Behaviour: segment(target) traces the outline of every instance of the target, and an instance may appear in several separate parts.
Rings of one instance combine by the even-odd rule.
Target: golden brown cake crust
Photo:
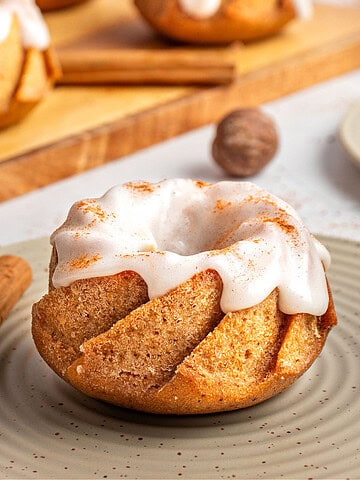
[[[57,373],[76,388],[88,395],[121,406],[154,413],[179,414],[210,413],[246,407],[260,402],[284,390],[307,370],[320,353],[329,330],[337,322],[330,293],[329,310],[321,317],[306,314],[286,315],[278,310],[278,291],[274,290],[264,301],[253,307],[224,315],[219,307],[223,281],[215,270],[207,270],[196,275],[161,297],[148,301],[146,283],[135,272],[123,272],[117,275],[76,281],[68,287],[54,289],[50,284],[50,292],[33,307],[33,337],[40,354]],[[52,270],[57,260],[53,253]]]
[[[141,304],[148,301],[147,286],[140,276],[133,272],[122,272],[121,275],[91,279],[75,282],[68,287],[51,290],[41,301],[34,305],[32,331],[35,342],[40,353],[54,371],[63,377],[70,365],[80,354],[80,347],[83,342],[92,338],[107,330],[115,323],[127,315]]]
[[[40,9],[44,11],[54,10],[57,9],[67,7],[81,3],[85,1],[86,0],[36,0],[36,2]]]
[[[173,39],[191,43],[216,44],[221,44],[239,40],[252,40],[271,35],[277,32],[287,23],[295,17],[295,11],[292,0],[284,0],[280,2],[276,0],[230,0],[223,0],[220,10],[213,16],[207,19],[199,20],[188,15],[182,11],[177,0],[135,0],[135,4],[145,19],[157,30],[164,35]]]

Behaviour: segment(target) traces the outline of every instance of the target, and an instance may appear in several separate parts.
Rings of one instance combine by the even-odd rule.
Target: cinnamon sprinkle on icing
[[[280,217],[274,217],[272,218],[264,218],[261,220],[265,223],[273,223],[277,224],[286,234],[292,233],[296,230],[295,226],[289,223],[284,219]]]
[[[225,313],[253,306],[260,302],[276,287],[279,291],[279,308],[285,314],[306,313],[320,316],[326,311],[329,300],[324,270],[330,265],[330,254],[309,232],[293,208],[282,200],[249,182],[220,182],[215,184],[183,179],[172,179],[153,184],[146,182],[138,182],[115,186],[98,199],[80,201],[72,207],[64,224],[50,238],[58,253],[58,261],[52,280],[55,287],[66,286],[79,279],[116,274],[125,271],[136,271],[147,284],[150,298],[158,297],[185,281],[198,272],[212,269],[218,272],[224,283],[220,306]]]
[[[204,181],[199,181],[199,180],[194,182],[196,187],[201,188],[202,188],[206,187],[210,185],[209,183]]]
[[[87,199],[89,200],[85,200],[76,202],[76,206],[77,206],[79,210],[86,214],[90,213],[94,215],[95,218],[91,221],[100,221],[104,222],[110,216],[114,216],[114,214],[110,214],[104,210],[98,205],[94,199]],[[92,223],[90,222],[89,226]]]
[[[100,254],[96,254],[90,257],[85,254],[82,256],[74,259],[68,264],[69,270],[78,269],[85,269],[87,268],[94,263],[98,261],[102,258]]]
[[[126,187],[130,188],[130,189],[135,191],[147,193],[151,193],[154,192],[154,184],[153,184],[149,182],[128,182],[126,185]]]
[[[230,207],[231,207],[232,203],[231,201],[227,201],[222,199],[218,199],[216,202],[216,203],[213,210],[215,212],[220,211],[220,212],[224,210],[225,208]]]

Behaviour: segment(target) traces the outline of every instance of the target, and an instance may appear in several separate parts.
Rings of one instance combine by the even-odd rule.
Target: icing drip
[[[53,276],[54,287],[66,286],[78,279],[111,275],[126,270],[137,271],[147,283],[150,298],[160,296],[199,272],[208,269],[215,269],[223,279],[221,307],[224,312],[234,311],[252,306],[264,300],[274,288],[279,287],[279,307],[285,313],[308,313],[321,316],[328,307],[328,294],[324,270],[330,263],[329,253],[308,231],[295,211],[283,201],[249,182],[220,182],[216,184],[206,184],[192,180],[174,179],[157,183],[130,183],[113,187],[100,198],[81,201],[73,205],[64,224],[52,234],[51,240],[57,251],[58,263]]]
[[[9,34],[14,15],[16,16],[19,22],[22,39],[23,44],[25,48],[33,47],[39,50],[45,50],[50,45],[50,39],[48,30],[40,11],[33,0],[0,0],[0,42],[4,41]]]
[[[294,6],[296,10],[297,14],[300,18],[309,18],[312,16],[313,12],[313,1],[311,0],[293,0]]]
[[[178,0],[181,8],[183,12],[184,12],[191,17],[198,19],[204,19],[212,17],[219,9],[221,5],[221,0]]]

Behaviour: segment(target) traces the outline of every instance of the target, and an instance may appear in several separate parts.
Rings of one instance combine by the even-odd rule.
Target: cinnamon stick
[[[231,82],[235,75],[235,64],[232,60],[234,49],[230,48],[216,51],[176,49],[145,49],[141,50],[107,49],[91,51],[87,50],[59,50],[58,55],[63,73],[58,83],[67,84],[223,84]]]
[[[32,273],[31,268],[27,262],[22,258],[14,255],[4,255],[0,257],[0,325],[5,319],[31,283],[32,277]]]

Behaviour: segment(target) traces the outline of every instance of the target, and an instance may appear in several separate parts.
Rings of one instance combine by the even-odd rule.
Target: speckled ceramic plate
[[[30,333],[30,306],[46,290],[49,249],[44,239],[7,248],[7,252],[22,255],[31,262],[35,278],[32,286],[0,329],[0,478],[62,479],[101,478],[155,479],[310,478],[360,478],[360,443],[358,419],[360,410],[360,244],[336,240],[324,239],[333,256],[333,264],[329,273],[339,318],[339,325],[331,332],[324,350],[311,369],[291,388],[276,397],[249,409],[215,415],[180,417],[147,415],[118,408],[85,397],[61,380],[46,366],[35,349]]]
[[[339,136],[342,144],[345,149],[349,154],[351,159],[353,160],[356,165],[360,167],[360,102],[355,103],[357,104],[352,105],[346,114],[340,126],[339,131]]]

